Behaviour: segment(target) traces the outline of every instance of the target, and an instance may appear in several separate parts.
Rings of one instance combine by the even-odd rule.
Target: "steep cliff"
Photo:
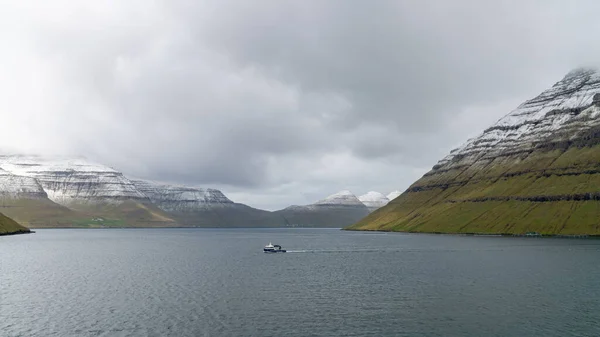
[[[569,73],[552,87],[531,100],[527,101],[478,136],[452,152],[398,197],[385,206],[353,225],[348,229],[459,233],[499,233],[522,234],[529,232],[545,234],[600,234],[600,74],[594,69],[578,69]]]
[[[116,203],[126,200],[148,201],[144,194],[140,193],[131,182],[119,172],[111,168],[82,159],[56,158],[46,158],[38,156],[0,156],[0,168],[15,175],[34,179],[45,192],[50,200],[65,206],[75,204],[98,203]]]

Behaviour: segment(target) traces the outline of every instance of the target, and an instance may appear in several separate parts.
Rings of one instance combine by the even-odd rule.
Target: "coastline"
[[[540,238],[558,238],[581,239],[600,239],[600,234],[541,234],[537,233],[529,234],[500,233],[474,233],[432,232],[406,231],[360,229],[342,228],[339,230],[359,232],[371,232],[392,233],[415,234],[447,235],[460,236],[496,237],[517,237]]]
[[[19,230],[19,231],[4,233],[0,233],[0,236],[8,236],[12,235],[27,234],[32,234],[36,232],[32,230]]]

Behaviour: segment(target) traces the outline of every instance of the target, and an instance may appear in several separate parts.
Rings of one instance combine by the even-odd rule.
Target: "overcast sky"
[[[48,153],[82,155],[133,176],[188,185],[219,188],[232,200],[271,210],[294,204],[307,204],[346,188],[358,195],[374,190],[386,193],[407,188],[451,150],[478,133],[520,104],[558,81],[572,68],[600,64],[600,3],[596,1],[462,1],[263,0],[239,1],[128,0],[84,1],[58,0],[0,0],[0,146],[4,152]]]

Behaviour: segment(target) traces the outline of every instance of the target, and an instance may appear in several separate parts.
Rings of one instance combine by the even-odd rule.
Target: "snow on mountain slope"
[[[347,190],[343,190],[329,196],[324,199],[318,201],[311,206],[359,206],[364,205],[353,193]]]
[[[387,198],[391,201],[398,197],[398,196],[402,194],[403,193],[397,190],[392,192],[387,195]]]
[[[90,203],[101,202],[118,203],[125,200],[149,201],[147,197],[142,193],[121,173],[103,165],[92,163],[83,159],[49,158],[38,156],[31,156],[12,155],[8,156],[0,156],[0,169],[21,177],[33,179],[41,186],[49,198],[58,204],[67,205],[74,203]],[[27,180],[31,186],[33,180]],[[16,184],[18,180],[11,180]]]
[[[386,205],[390,201],[386,196],[381,193],[373,191],[371,191],[357,198],[364,204],[364,205],[368,207],[370,211],[373,211],[377,209]]]
[[[594,69],[577,69],[570,72],[554,85],[534,98],[526,101],[480,134],[452,152],[414,183],[398,198],[372,215],[363,218],[348,229],[446,233],[518,234],[539,233],[543,235],[600,235],[600,200],[600,73]]]
[[[181,186],[165,184],[142,180],[132,180],[134,186],[147,196],[150,200],[160,208],[166,211],[191,211],[209,208],[212,207],[231,206],[235,204],[220,191],[215,189],[207,189]]]
[[[347,190],[344,190],[328,196],[326,198],[319,200],[312,204],[306,205],[291,205],[283,210],[298,211],[308,211],[318,209],[324,209],[330,207],[336,208],[343,207],[349,207],[366,208],[365,204],[358,199],[351,191]]]
[[[242,204],[234,203],[217,190],[170,185],[138,180],[134,182],[112,168],[81,159],[18,155],[0,156],[0,196],[3,206],[29,223],[45,227],[78,225],[82,219],[87,217],[116,219],[129,226],[160,227],[184,226],[203,227],[276,227],[286,224],[282,218],[270,212],[253,208]],[[37,197],[43,200],[32,200]]]
[[[473,163],[481,155],[492,158],[504,152],[527,151],[539,144],[549,141],[549,137],[553,137],[555,142],[557,136],[567,139],[573,138],[585,131],[600,125],[600,118],[597,118],[600,113],[600,75],[596,69],[582,68],[570,72],[552,87],[534,98],[525,102],[485,131],[479,136],[469,140],[463,145],[438,162],[434,168],[439,168],[460,160],[462,165],[466,164],[465,158],[471,157]]]
[[[249,206],[231,201],[219,190],[172,185],[137,179],[132,181],[139,190],[146,194],[157,207],[166,212],[184,226],[203,227],[278,227],[285,224],[284,219],[271,212],[253,208]]]
[[[34,178],[15,175],[7,171],[0,169],[0,197],[5,198],[11,198],[16,199],[21,198],[38,199],[47,197],[46,193],[40,184]]]

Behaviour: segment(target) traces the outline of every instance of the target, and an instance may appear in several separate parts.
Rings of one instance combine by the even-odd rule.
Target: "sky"
[[[371,191],[388,192],[405,189],[453,149],[475,136],[523,102],[554,84],[573,68],[600,65],[599,1],[501,1],[459,0],[403,1],[315,0],[303,1],[269,0],[242,1],[214,0],[130,0],[126,1],[0,0],[0,148],[2,152],[84,156],[119,170],[129,176],[192,186],[218,188],[234,201],[273,211],[293,204],[308,204],[346,188],[358,195]]]

